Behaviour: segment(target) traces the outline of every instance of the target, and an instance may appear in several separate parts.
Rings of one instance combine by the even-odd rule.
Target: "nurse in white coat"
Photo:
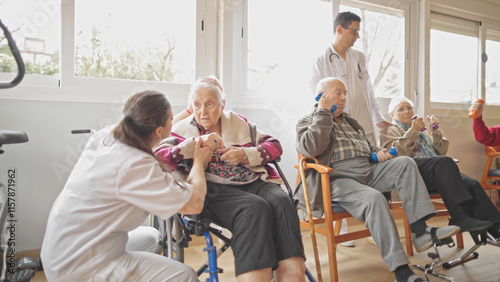
[[[370,78],[366,68],[365,58],[364,54],[352,48],[355,42],[359,37],[360,17],[353,13],[349,12],[338,13],[334,23],[334,42],[316,60],[313,66],[312,75],[310,81],[310,88],[315,96],[319,93],[314,93],[317,84],[322,78],[329,77],[338,77],[345,83],[347,92],[347,103],[344,111],[348,113],[358,121],[365,131],[365,134],[372,145],[377,145],[376,130],[375,125],[381,128],[391,124],[384,119],[380,111],[380,106],[375,96]]]
[[[170,135],[172,124],[172,115],[171,106],[163,94],[155,91],[144,91],[129,98],[124,107],[124,117],[114,128],[101,130],[90,138],[80,158],[74,168],[63,190],[56,200],[50,213],[41,252],[45,275],[48,281],[197,281],[197,276],[194,270],[181,263],[153,253],[126,250],[129,232],[141,225],[151,212],[166,219],[177,212],[193,214],[202,212],[206,190],[206,181],[204,175],[204,167],[212,156],[213,150],[207,146],[202,147],[202,141],[197,140],[193,167],[187,179],[187,183],[175,180],[159,163],[155,157],[152,150],[160,141]]]

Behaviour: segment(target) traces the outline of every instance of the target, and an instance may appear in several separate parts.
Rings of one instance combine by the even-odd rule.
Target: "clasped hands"
[[[239,164],[248,164],[248,158],[246,154],[242,148],[231,146],[225,147],[222,138],[216,133],[211,133],[207,135],[200,136],[197,142],[200,142],[202,148],[207,147],[211,150],[213,154],[221,155],[220,160],[228,164],[228,165],[235,166]]]

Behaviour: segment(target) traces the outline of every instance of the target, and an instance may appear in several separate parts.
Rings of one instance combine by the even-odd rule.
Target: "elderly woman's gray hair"
[[[409,99],[403,96],[401,97],[396,97],[392,99],[388,107],[388,113],[391,115],[395,112],[397,107],[402,103],[405,102],[409,103],[412,108],[414,108],[414,103]]]
[[[200,78],[193,83],[190,88],[189,93],[188,100],[190,104],[194,101],[194,96],[198,90],[203,89],[208,89],[212,91],[217,97],[220,104],[222,105],[225,99],[225,94],[224,94],[222,86],[215,76],[209,76],[201,78]]]
[[[316,93],[313,94],[316,94],[326,91],[327,87],[329,86],[331,82],[336,80],[341,81],[344,85],[345,87],[345,83],[339,78],[335,77],[325,77],[318,82],[316,86]]]

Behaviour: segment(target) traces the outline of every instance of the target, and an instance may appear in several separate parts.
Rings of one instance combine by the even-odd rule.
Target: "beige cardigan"
[[[397,125],[392,125],[384,128],[380,130],[380,142],[381,146],[389,150],[391,147],[395,147],[398,153],[398,156],[412,156],[415,147],[415,143],[418,139],[418,135],[412,130],[406,131]],[[432,138],[431,138],[427,132],[422,132],[431,140],[432,140],[433,146],[436,151],[438,155],[445,155],[448,149],[449,141],[443,137],[441,130],[438,134],[432,134]]]

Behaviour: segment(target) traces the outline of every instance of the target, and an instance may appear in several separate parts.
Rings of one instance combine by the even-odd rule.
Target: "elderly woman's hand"
[[[210,147],[210,149],[214,152],[216,151],[224,148],[224,145],[221,137],[216,133],[209,133],[211,134],[201,136],[202,147]]]
[[[232,166],[235,166],[241,163],[242,164],[248,164],[249,162],[248,158],[246,154],[242,148],[230,146],[230,147],[225,148],[220,151],[222,154],[220,160],[223,161]]]
[[[428,119],[429,127],[430,128],[431,128],[434,133],[440,132],[439,131],[439,122],[438,118],[433,115],[430,115],[426,118]],[[435,125],[437,126],[432,126]]]
[[[213,154],[213,151],[207,146],[203,147],[202,145],[203,141],[202,141],[201,137],[199,137],[195,139],[196,143],[193,159],[195,163],[197,162],[204,167],[211,159]]]
[[[413,120],[410,129],[413,130],[417,135],[425,126],[425,125],[422,117],[417,117],[417,118]]]

